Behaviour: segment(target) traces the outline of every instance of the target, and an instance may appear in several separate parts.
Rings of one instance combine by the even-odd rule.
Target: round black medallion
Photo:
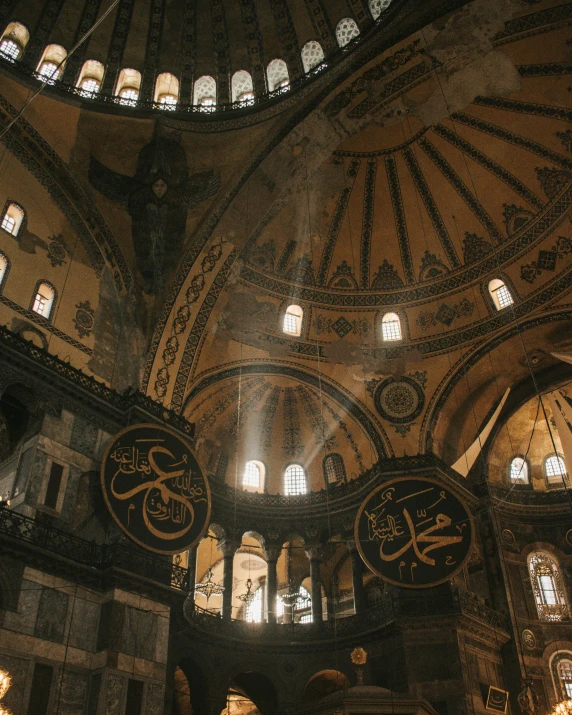
[[[407,588],[428,588],[450,579],[464,564],[470,553],[473,537],[473,526],[469,511],[462,501],[444,485],[434,479],[406,477],[390,481],[376,488],[365,500],[359,510],[355,524],[355,540],[362,558],[371,571],[390,583]]]
[[[209,523],[211,504],[209,485],[192,451],[183,439],[174,432],[162,426],[150,424],[142,424],[129,427],[117,434],[107,449],[101,465],[101,481],[103,493],[108,509],[116,522],[131,539],[148,550],[164,554],[175,554],[189,549],[201,538]]]
[[[422,389],[416,381],[407,377],[402,377],[398,379],[390,378],[383,381],[377,388],[374,395],[374,401],[377,410],[382,417],[390,422],[398,424],[412,421],[420,414],[424,406],[424,395]]]

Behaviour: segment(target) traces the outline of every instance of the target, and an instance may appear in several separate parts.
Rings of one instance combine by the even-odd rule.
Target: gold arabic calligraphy
[[[110,455],[110,459],[117,463],[118,467],[111,480],[110,489],[113,496],[120,501],[130,500],[144,491],[142,510],[143,519],[146,526],[153,535],[162,539],[172,540],[180,538],[190,530],[194,521],[195,510],[192,503],[207,501],[205,491],[202,486],[193,484],[192,471],[188,464],[188,454],[184,453],[178,463],[174,454],[167,447],[156,445],[148,449],[129,446],[117,446]],[[127,476],[139,474],[144,481],[125,491],[119,491],[122,479]],[[163,455],[171,459],[168,472],[158,464],[158,455]],[[175,531],[159,529],[152,522],[161,522],[167,525],[172,524],[182,527]],[[130,504],[128,508],[128,520],[135,505]]]

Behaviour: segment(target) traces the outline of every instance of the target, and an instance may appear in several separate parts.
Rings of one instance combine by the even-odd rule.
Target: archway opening
[[[304,689],[303,698],[305,702],[321,699],[333,693],[350,688],[350,682],[347,676],[341,672],[336,670],[324,670],[313,675],[308,681]]]

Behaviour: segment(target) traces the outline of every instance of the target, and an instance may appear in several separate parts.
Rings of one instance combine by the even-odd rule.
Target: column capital
[[[217,549],[222,552],[224,558],[234,557],[234,555],[240,547],[240,545],[233,541],[228,539],[222,539],[217,542]]]
[[[311,561],[321,561],[323,557],[323,548],[321,544],[305,545],[305,551],[307,558]]]
[[[266,544],[264,547],[263,553],[267,561],[277,561],[280,556],[282,549],[282,544]]]
[[[352,538],[353,539],[347,539],[346,538],[345,543],[348,549],[348,551],[353,552],[358,551],[358,548],[356,540]]]

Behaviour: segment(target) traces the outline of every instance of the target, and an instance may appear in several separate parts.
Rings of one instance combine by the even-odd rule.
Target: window
[[[47,319],[49,319],[52,312],[53,305],[55,300],[55,290],[47,282],[41,282],[38,286],[32,306],[32,311],[33,311]]]
[[[344,47],[360,34],[359,28],[356,22],[351,18],[343,18],[338,24],[336,28],[336,37],[338,44],[342,49]]]
[[[0,226],[3,229],[12,235],[17,237],[25,216],[25,210],[17,204],[9,201],[5,209]]]
[[[311,596],[307,589],[302,585],[300,585],[299,592],[299,596],[295,602],[293,608],[294,620],[303,623],[312,623],[311,603],[312,604]],[[297,618],[296,614],[300,614]]]
[[[49,80],[51,85],[59,78],[63,64],[67,56],[67,51],[62,46],[53,44],[46,47],[38,66],[37,72],[42,80]]]
[[[129,68],[123,68],[120,72],[116,87],[115,93],[120,99],[120,104],[134,106],[138,100],[141,83],[141,75],[139,71]]]
[[[499,279],[494,279],[489,282],[488,289],[497,310],[501,310],[513,304],[514,302],[512,295],[504,282]]]
[[[562,698],[572,699],[572,659],[568,658],[562,658],[558,661],[557,668],[557,673],[560,684]]]
[[[392,0],[369,0],[369,7],[374,20],[378,18],[384,10],[388,8]]]
[[[525,459],[521,457],[514,457],[510,463],[510,482],[517,484],[529,484],[528,465]]]
[[[19,59],[29,40],[29,31],[25,26],[17,22],[9,23],[1,37],[0,44],[0,53],[7,59],[11,61]]]
[[[296,336],[300,336],[302,327],[303,311],[301,307],[297,305],[290,305],[285,311],[283,325],[283,332],[289,334]]]
[[[246,607],[245,618],[246,622],[260,623],[262,620],[263,594],[263,587],[261,585],[254,593],[254,597]]]
[[[196,80],[194,87],[194,93],[193,104],[202,107],[204,111],[214,111],[217,99],[217,89],[215,79],[211,76],[205,75]]]
[[[529,558],[529,570],[539,618],[545,621],[561,621],[567,614],[567,607],[558,566],[551,557],[543,553],[534,553]]]
[[[8,273],[10,266],[9,260],[6,255],[0,252],[0,289],[2,288]]]
[[[386,313],[382,319],[382,337],[383,341],[394,341],[401,340],[402,338],[401,324],[398,315],[394,313]]]
[[[87,97],[91,97],[99,92],[103,79],[105,69],[102,63],[94,60],[87,60],[83,65],[80,74],[77,86],[82,90],[81,94]]]
[[[303,467],[299,465],[291,465],[286,469],[285,476],[285,496],[292,496],[305,494],[307,490],[306,483],[306,476]]]
[[[56,510],[63,474],[63,466],[55,462],[52,463],[44,501],[45,506]]]
[[[307,73],[319,66],[324,62],[325,58],[322,47],[319,42],[313,40],[306,43],[302,49],[301,55],[304,71]]]
[[[231,84],[232,92],[232,102],[239,102],[247,104],[252,102],[254,98],[253,88],[253,84],[251,76],[246,70],[239,70],[233,75]]]
[[[340,454],[329,454],[324,460],[324,475],[326,484],[334,484],[339,482],[346,481],[346,474],[343,459]]]
[[[163,109],[174,111],[178,102],[179,92],[179,82],[177,78],[169,73],[162,73],[157,78],[155,88],[154,101],[160,104]]]
[[[260,462],[251,460],[246,463],[243,478],[243,487],[252,489],[253,490],[258,490],[263,488],[264,484],[264,465]]]
[[[289,75],[287,66],[284,60],[280,59],[274,59],[269,64],[267,68],[267,72],[268,88],[270,92],[278,90],[287,90],[289,86]]]
[[[566,474],[566,467],[562,457],[555,455],[549,455],[544,462],[544,466],[546,478],[549,484],[560,486],[563,486],[563,478]]]

